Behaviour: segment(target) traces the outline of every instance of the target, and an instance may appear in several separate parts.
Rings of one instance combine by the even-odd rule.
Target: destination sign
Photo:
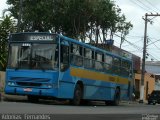
[[[53,40],[53,36],[49,35],[42,35],[44,36],[40,35],[42,36],[38,35],[36,36],[34,35],[32,36],[30,36],[30,40]]]
[[[15,34],[11,34],[10,39],[10,41],[51,41],[55,42],[56,40],[56,34],[44,33],[17,33]]]

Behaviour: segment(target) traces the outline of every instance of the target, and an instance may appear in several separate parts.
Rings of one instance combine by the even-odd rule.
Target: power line
[[[144,10],[150,12],[149,10],[140,5],[134,1],[131,0],[131,2],[137,5]]]
[[[149,39],[156,48],[160,50],[160,48],[155,44],[155,40],[153,43],[151,39]],[[156,42],[157,42],[157,41],[156,40]]]
[[[151,5],[151,6],[159,11],[160,11],[160,9],[159,9],[153,5],[150,1],[146,0],[144,1],[146,2]]]
[[[142,2],[143,1],[138,0],[137,1],[147,8],[148,10],[148,8],[151,9],[155,12],[158,12],[154,10]]]
[[[143,49],[133,43],[130,42],[125,39],[124,40],[129,44],[128,47],[130,45],[134,48],[138,50],[130,51],[128,51],[132,53],[135,52],[133,53],[137,52],[141,52],[142,54],[143,50]],[[150,55],[150,58],[155,60],[159,61],[160,58],[154,55],[154,56],[148,51],[146,52],[149,57]],[[116,34],[113,35],[115,35],[120,38],[122,37]],[[160,41],[160,40],[159,39],[159,41]],[[153,45],[153,42],[152,43]],[[124,46],[123,45],[123,47],[124,47]]]
[[[125,37],[132,38],[144,38],[141,36],[136,36],[132,35],[128,35]]]
[[[155,60],[159,61],[160,58],[159,57],[155,57],[155,54],[154,56],[152,55],[153,53],[152,54],[148,52],[147,51],[148,56],[149,56]]]
[[[148,11],[149,12],[152,12],[148,10],[148,8],[157,13],[160,11],[160,9],[156,8],[155,6],[147,0],[145,2],[147,1],[149,5],[150,4],[153,8],[150,7],[143,3],[142,1],[138,0],[137,1],[143,5],[143,7],[142,6],[141,7],[144,10]],[[149,20],[151,20],[158,16],[154,16],[152,19]],[[156,11],[153,8],[156,8],[158,11]],[[160,23],[156,20],[158,22],[158,25],[160,25]],[[146,7],[146,8],[143,8]],[[137,3],[138,4],[138,3]],[[139,5],[140,6],[140,5]],[[147,9],[146,8],[147,8]]]
[[[134,44],[129,41],[128,41],[125,39],[124,39],[126,42],[138,50],[143,51],[141,50],[143,49],[138,46]],[[115,35],[120,38],[122,37],[116,34],[113,35]]]
[[[159,41],[160,41],[160,39],[157,40],[147,45],[148,46],[153,44]]]
[[[132,43],[133,44],[137,43],[138,42],[142,42],[142,38],[141,40],[138,40]],[[130,46],[128,45],[124,45],[126,46],[121,45],[124,47]]]

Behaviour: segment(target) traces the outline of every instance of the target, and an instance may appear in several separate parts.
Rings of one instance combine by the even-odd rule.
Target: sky
[[[141,57],[142,57],[143,50],[144,32],[145,22],[144,24],[144,19],[142,19],[145,15],[146,13],[151,14],[151,13],[155,14],[159,13],[160,15],[160,1],[158,0],[115,0],[115,3],[119,6],[126,17],[128,22],[129,20],[133,24],[133,28],[130,32],[129,35],[126,36],[126,40],[134,44],[132,45],[127,42],[124,42],[122,45],[122,49],[124,49],[128,51]],[[160,16],[158,17],[149,17],[147,18],[152,20],[153,22],[152,26],[148,21],[147,28],[147,35],[149,39],[147,45],[147,52],[149,55],[147,60],[150,61],[148,60],[160,61],[160,33]],[[119,46],[120,40],[116,39],[115,42],[116,46]]]
[[[8,8],[8,5],[6,4],[6,0],[0,0],[0,16],[2,16],[3,10]]]
[[[160,15],[160,1],[158,0],[114,0],[116,5],[117,5],[121,8],[122,12],[126,17],[127,21],[129,21],[133,24],[133,28],[130,32],[126,37],[124,42],[122,45],[122,49],[126,50],[138,56],[142,57],[143,51],[144,32],[144,19],[142,19],[145,15],[146,13],[151,14],[151,13],[155,14],[159,13]],[[148,58],[145,60],[151,61],[149,60],[160,61],[160,20],[160,16],[158,17],[148,17],[148,19],[151,19],[152,23],[151,25],[148,21],[147,28],[147,34],[148,38],[147,47]],[[8,7],[6,4],[6,0],[0,0],[0,16],[2,16],[2,11]],[[116,37],[114,37],[114,45],[118,46],[119,48],[120,44],[120,38]]]

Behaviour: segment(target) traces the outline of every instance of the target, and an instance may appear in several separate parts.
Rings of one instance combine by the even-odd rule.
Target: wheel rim
[[[79,104],[81,99],[81,93],[79,89],[78,89],[75,94],[75,100],[76,104]]]

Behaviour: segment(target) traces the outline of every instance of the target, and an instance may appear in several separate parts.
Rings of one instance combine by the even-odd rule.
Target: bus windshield
[[[50,70],[56,70],[58,67],[58,48],[57,44],[46,44],[28,43],[12,43],[11,45],[10,43],[9,59],[8,64],[8,68],[15,69],[33,69]]]

